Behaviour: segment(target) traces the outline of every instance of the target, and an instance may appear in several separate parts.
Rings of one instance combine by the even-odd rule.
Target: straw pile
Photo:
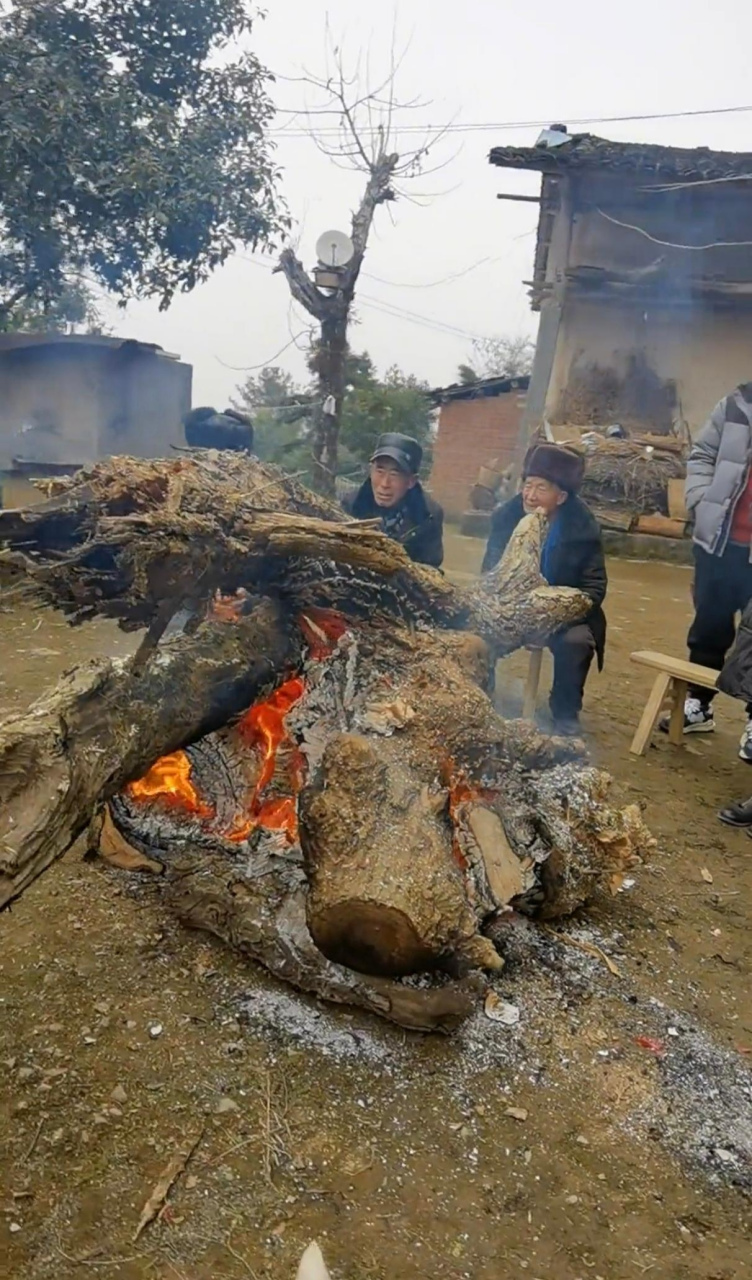
[[[635,440],[600,440],[593,452],[587,455],[585,477],[582,493],[585,501],[601,504],[614,504],[635,514],[668,514],[668,480],[683,478],[687,469],[682,455],[657,448],[647,449]]]

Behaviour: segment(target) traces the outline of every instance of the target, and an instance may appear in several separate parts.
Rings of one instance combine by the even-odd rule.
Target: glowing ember
[[[241,616],[247,597],[244,591],[231,596],[226,595],[216,592],[209,609],[209,615],[213,620],[233,623],[237,623]]]
[[[302,678],[295,677],[286,681],[265,700],[252,706],[240,720],[235,730],[245,745],[259,757],[260,768],[248,800],[232,822],[230,830],[222,832],[224,838],[235,843],[244,842],[257,827],[283,832],[290,844],[298,840],[297,795],[305,781],[307,761],[291,739],[286,726],[286,716],[303,695],[306,687]],[[131,798],[141,802],[156,802],[201,818],[216,818],[215,808],[201,800],[191,780],[191,763],[188,755],[181,751],[158,760],[143,778],[129,785],[126,790]],[[343,619],[332,610],[313,610],[299,621],[313,657],[322,660],[331,654],[347,628]],[[291,794],[265,794],[275,777],[280,746],[286,748],[285,768]],[[231,620],[240,601],[235,598],[218,597],[213,606],[214,615]]]
[[[160,758],[140,780],[128,784],[125,791],[130,797],[141,802],[158,801],[166,807],[173,808],[201,817],[214,817],[214,808],[201,800],[191,780],[191,761],[183,750]]]
[[[349,628],[343,615],[334,610],[314,607],[299,616],[298,622],[309,647],[310,655],[314,660],[323,660],[332,654],[339,640]]]
[[[467,861],[461,849],[457,833],[458,821],[458,810],[461,805],[475,800],[484,800],[490,802],[493,798],[492,792],[472,786],[463,773],[454,774],[451,762],[447,762],[442,772],[442,779],[447,787],[449,795],[448,809],[453,831],[452,850],[456,862],[463,871],[467,868]]]

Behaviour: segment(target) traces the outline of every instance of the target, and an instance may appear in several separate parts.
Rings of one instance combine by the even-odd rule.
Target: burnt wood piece
[[[202,850],[195,860],[187,857],[165,874],[164,886],[166,901],[185,925],[214,934],[244,955],[250,956],[276,977],[332,1003],[358,1006],[413,1031],[451,1033],[474,1011],[482,985],[477,976],[433,986],[413,986],[357,973],[329,961],[313,943],[306,922],[306,885],[301,870],[282,857],[270,858],[267,867],[251,880],[230,874],[223,859],[211,856]]]
[[[0,513],[0,538],[8,544],[0,560],[0,573],[78,622],[97,615],[114,617],[126,631],[157,626],[169,600],[178,608],[185,598],[208,601],[217,590],[228,594],[245,585],[279,594],[298,610],[314,603],[340,608],[348,617],[370,617],[375,610],[422,625],[471,631],[484,637],[500,653],[543,641],[553,632],[585,615],[591,603],[576,590],[547,586],[540,574],[541,519],[532,515],[520,523],[501,563],[471,589],[456,587],[440,571],[413,564],[402,547],[378,531],[349,519],[337,505],[316,495],[275,468],[241,456],[208,452],[189,453],[172,460],[109,459],[56,484],[55,499],[66,508],[62,525],[58,508]]]
[[[26,713],[9,718],[0,728],[0,908],[8,904],[73,843],[91,819],[99,803],[142,774],[158,759],[217,729],[264,694],[302,660],[299,630],[280,615],[279,607],[265,600],[237,623],[204,623],[192,637],[180,636],[164,645],[155,659],[142,670],[131,660],[97,660],[73,669]]]

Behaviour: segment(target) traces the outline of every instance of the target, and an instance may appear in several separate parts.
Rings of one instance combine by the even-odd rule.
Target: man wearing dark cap
[[[383,531],[390,537],[401,543],[413,561],[439,568],[443,560],[443,509],[424,492],[418,477],[423,449],[415,439],[399,433],[387,433],[380,436],[370,461],[369,477],[351,499],[344,498],[343,506],[357,519],[380,519]]]
[[[567,448],[541,443],[531,449],[524,462],[522,493],[494,510],[482,571],[487,572],[499,562],[515,528],[524,515],[537,510],[545,514],[548,524],[541,556],[541,573],[550,585],[579,588],[590,600],[590,608],[579,623],[569,626],[552,637],[549,646],[554,656],[554,679],[549,704],[557,731],[566,734],[577,734],[585,684],[594,654],[598,656],[598,667],[602,668],[606,634],[606,619],[601,606],[607,591],[607,578],[600,528],[594,517],[577,495],[582,482],[584,467],[582,458]]]

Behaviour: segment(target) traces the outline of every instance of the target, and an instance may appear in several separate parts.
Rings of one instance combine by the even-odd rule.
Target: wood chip
[[[547,932],[558,941],[575,948],[599,960],[605,964],[611,974],[616,977],[622,977],[621,970],[601,948],[594,944],[578,940],[569,935],[557,932],[549,926],[545,926]]]
[[[179,1177],[185,1170],[203,1136],[203,1129],[184,1148],[173,1156],[161,1174],[144,1206],[137,1228],[132,1238],[135,1243],[149,1224],[159,1215],[165,1204],[170,1191]]]

